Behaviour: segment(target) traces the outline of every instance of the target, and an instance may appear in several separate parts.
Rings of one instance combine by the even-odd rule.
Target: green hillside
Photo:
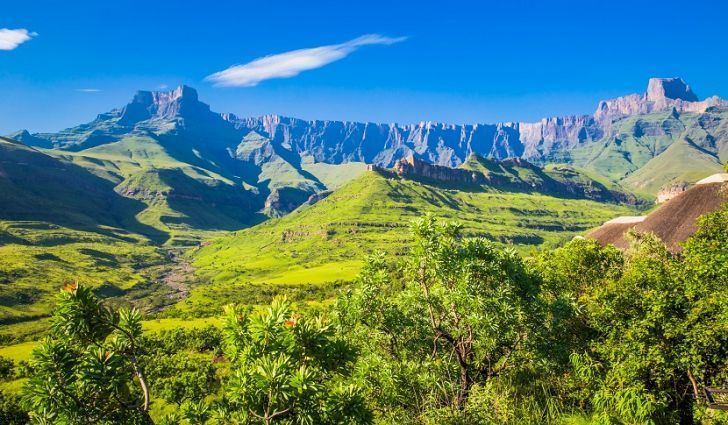
[[[132,296],[136,292],[148,292],[153,281],[159,276],[166,261],[165,255],[145,238],[116,229],[109,228],[106,234],[69,228],[44,222],[0,220],[0,342],[24,337],[24,333],[42,330],[37,323],[25,323],[49,316],[58,289],[68,282],[78,281],[98,290],[101,296]],[[148,305],[165,303],[163,292],[155,288],[144,303]]]
[[[217,231],[234,230],[259,222],[263,217],[256,213],[259,201],[256,194],[250,188],[209,170],[177,160],[168,151],[159,140],[151,136],[134,135],[124,138],[117,142],[103,145],[77,152],[49,150],[45,152],[83,167],[114,185],[115,191],[128,198],[138,200],[142,207],[137,216],[138,220],[164,234],[166,245],[189,245],[211,236]]]
[[[664,151],[649,161],[643,166],[622,180],[623,184],[639,192],[654,194],[668,182],[677,181],[695,182],[709,175],[721,172],[724,167],[716,156],[700,148],[687,139],[683,139],[675,142]]]
[[[26,322],[50,315],[54,295],[65,282],[78,280],[100,290],[100,294],[111,296],[127,295],[143,287],[149,289],[149,284],[160,271],[160,266],[166,261],[164,256],[152,242],[164,237],[158,230],[137,220],[137,216],[146,206],[140,201],[124,197],[114,192],[114,183],[70,162],[60,160],[8,139],[0,139],[0,216],[0,340],[22,337],[25,332],[37,330],[38,325],[25,326]],[[147,302],[151,304],[158,302],[153,294]]]
[[[596,142],[583,145],[567,153],[568,162],[580,167],[605,176],[614,182],[619,182],[629,189],[652,196],[662,187],[676,180],[693,182],[719,171],[728,158],[728,122],[728,113],[720,109],[712,109],[702,114],[668,111],[628,117],[614,122],[606,137]]]
[[[552,246],[616,216],[631,213],[630,207],[584,200],[562,199],[536,194],[445,188],[395,177],[389,173],[367,172],[325,199],[311,206],[305,206],[282,218],[272,220],[214,241],[192,253],[193,263],[201,277],[210,283],[192,290],[189,298],[176,307],[182,311],[202,311],[219,307],[220,302],[243,301],[245,297],[260,297],[262,293],[298,291],[307,297],[319,291],[327,292],[333,281],[347,281],[354,277],[367,254],[380,250],[399,256],[408,241],[410,219],[431,212],[442,218],[462,222],[466,235],[485,237],[505,245],[512,244],[520,251],[527,252],[538,246]]]
[[[635,205],[645,203],[645,199],[638,198],[618,184],[592,171],[565,164],[549,164],[541,168],[521,159],[508,159],[501,161],[485,158],[472,153],[459,168],[465,169],[484,175],[488,186],[514,191],[537,192],[544,194],[560,197],[597,200],[602,202],[627,203]]]
[[[160,236],[160,232],[137,221],[135,216],[145,208],[142,202],[124,197],[114,191],[114,183],[98,176],[77,165],[54,158],[39,151],[8,139],[0,138],[0,204],[4,206],[0,211],[0,220],[36,220],[86,230],[92,230],[104,232],[106,227],[124,228],[128,231],[145,234],[154,237]]]

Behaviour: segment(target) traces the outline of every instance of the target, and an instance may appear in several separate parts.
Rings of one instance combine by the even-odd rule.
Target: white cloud
[[[265,80],[277,78],[291,78],[305,71],[319,68],[344,58],[364,45],[389,45],[406,40],[406,37],[391,38],[377,34],[367,34],[352,40],[339,44],[296,50],[258,58],[244,65],[236,65],[208,76],[205,80],[212,82],[215,86],[234,87],[252,87]]]
[[[76,89],[76,91],[86,93],[95,93],[103,91],[101,89],[91,88],[82,88],[80,89]]]
[[[13,50],[22,44],[28,41],[32,38],[38,35],[38,34],[34,32],[30,32],[26,29],[16,29],[0,28],[0,50]]]

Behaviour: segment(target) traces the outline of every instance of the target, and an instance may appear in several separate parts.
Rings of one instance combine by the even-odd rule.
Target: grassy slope
[[[304,157],[301,162],[301,168],[305,171],[316,177],[319,181],[325,185],[328,190],[335,190],[352,180],[363,174],[366,170],[367,165],[362,162],[351,162],[337,165],[324,163],[318,163],[314,161],[312,157]]]
[[[114,183],[71,163],[54,158],[24,145],[0,139],[0,221],[0,325],[0,340],[15,339],[41,330],[43,326],[37,319],[48,316],[56,289],[69,281],[78,280],[94,287],[102,287],[102,295],[119,295],[154,278],[164,257],[143,233],[155,237],[160,234],[151,227],[139,222],[135,216],[145,207],[142,202],[122,197],[114,191]]]
[[[649,161],[643,166],[624,179],[622,183],[640,193],[655,193],[668,182],[679,181],[694,182],[714,173],[718,173],[723,170],[723,166],[715,156],[700,149],[686,140],[678,140],[660,154]]]
[[[211,171],[176,160],[154,138],[143,136],[130,136],[118,142],[100,146],[79,152],[46,151],[88,169],[97,175],[112,181],[124,191],[134,191],[137,198],[144,202],[146,208],[137,215],[138,220],[168,235],[167,245],[187,245],[215,235],[217,231],[239,229],[258,222],[260,218],[249,208],[245,208],[252,196],[240,187],[236,188],[233,181]],[[173,191],[189,196],[171,199],[166,195]]]
[[[162,305],[166,288],[150,289],[149,282],[157,281],[166,263],[164,253],[152,244],[166,241],[167,245],[187,245],[222,234],[226,230],[245,228],[260,218],[252,215],[231,180],[207,170],[175,160],[154,138],[141,136],[132,136],[118,142],[78,152],[64,152],[52,150],[37,150],[9,140],[0,140],[0,200],[5,207],[0,213],[0,324],[0,341],[23,338],[43,332],[56,290],[67,281],[78,280],[93,287],[102,287],[106,296],[145,294],[145,305]],[[307,164],[311,170],[332,185],[339,184],[363,168],[359,164],[343,166],[338,177],[339,166],[323,164]],[[134,192],[132,200],[119,195],[115,191]],[[173,192],[192,197],[157,196]],[[146,231],[153,240],[133,231]]]
[[[717,112],[709,116],[700,114],[686,113],[677,116],[668,111],[630,117],[615,122],[611,134],[599,141],[585,145],[570,152],[571,159],[574,164],[587,170],[592,170],[643,194],[654,195],[660,188],[674,180],[682,180],[693,182],[716,172],[721,168],[721,156],[725,161],[725,150],[728,145],[725,141],[728,117],[725,113]],[[709,120],[715,120],[721,123],[708,132],[705,128]],[[718,139],[723,140],[716,145]]]
[[[94,232],[78,230],[42,222],[16,222],[0,221],[0,235],[12,243],[0,244],[0,323],[3,323],[0,338],[17,338],[26,333],[34,333],[40,330],[36,325],[22,326],[8,325],[14,322],[23,322],[47,316],[51,310],[56,292],[64,283],[77,280],[92,287],[101,288],[104,295],[119,295],[140,285],[144,285],[159,273],[158,266],[164,262],[164,256],[146,240],[136,235],[118,233],[105,235]]]
[[[219,306],[222,299],[229,303],[249,295],[250,283],[264,289],[270,286],[321,285],[338,280],[348,281],[356,275],[366,254],[383,249],[394,255],[401,254],[409,240],[409,221],[427,212],[463,223],[466,235],[486,237],[504,244],[512,243],[523,252],[539,245],[552,245],[595,226],[612,217],[631,212],[627,207],[582,200],[561,199],[535,194],[451,190],[402,179],[387,177],[375,172],[368,172],[313,206],[304,207],[283,218],[270,221],[217,240],[193,253],[194,263],[202,277],[209,279],[210,284],[194,289],[189,299],[177,307],[182,311]]]

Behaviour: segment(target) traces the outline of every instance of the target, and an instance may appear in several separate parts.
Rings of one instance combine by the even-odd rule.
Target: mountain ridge
[[[516,157],[539,165],[563,163],[579,167],[618,182],[633,190],[654,196],[660,188],[681,179],[695,180],[716,171],[728,158],[728,102],[716,97],[700,100],[685,82],[678,78],[652,78],[644,94],[632,94],[600,102],[594,114],[544,118],[536,122],[504,122],[492,124],[451,124],[425,121],[415,124],[384,124],[347,121],[304,120],[276,115],[242,118],[230,113],[217,113],[200,101],[196,89],[186,86],[163,92],[139,91],[127,105],[99,115],[94,121],[54,133],[16,132],[16,139],[31,145],[62,152],[102,151],[129,137],[150,137],[173,159],[222,176],[237,185],[255,188],[267,205],[281,205],[271,211],[273,215],[285,214],[311,196],[330,189],[300,165],[310,158],[316,163],[336,165],[357,162],[392,168],[397,161],[410,155],[436,165],[458,168],[472,154],[501,160]],[[659,156],[676,142],[687,143],[688,147],[679,149],[680,154],[703,159],[689,163],[691,169],[676,171],[672,154]],[[648,183],[628,177],[649,163]],[[668,173],[659,170],[672,166]]]

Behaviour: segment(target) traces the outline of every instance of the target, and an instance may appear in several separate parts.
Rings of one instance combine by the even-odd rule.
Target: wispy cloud
[[[93,88],[82,88],[80,89],[76,89],[77,92],[90,93],[95,93],[103,91],[101,89]]]
[[[26,29],[16,29],[0,28],[0,50],[7,50],[5,51],[13,50],[22,44],[28,41],[39,34],[34,32],[30,32]]]
[[[407,37],[388,37],[377,34],[368,34],[343,43],[303,49],[262,57],[242,65],[236,65],[208,76],[205,80],[212,82],[215,86],[232,87],[252,87],[265,80],[277,78],[288,78],[293,77],[305,71],[319,68],[336,61],[343,59],[363,46],[370,45],[389,45],[406,40]]]

